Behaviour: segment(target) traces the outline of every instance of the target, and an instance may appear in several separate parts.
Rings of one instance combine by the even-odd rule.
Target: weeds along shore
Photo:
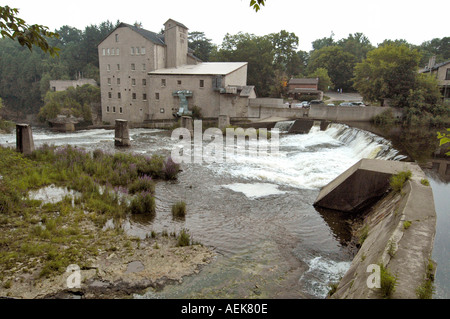
[[[133,255],[134,250],[142,248],[142,239],[129,237],[121,227],[122,221],[132,214],[147,214],[152,218],[156,213],[154,195],[156,182],[164,180],[176,180],[180,167],[169,158],[165,158],[159,155],[148,156],[125,153],[108,154],[100,150],[88,152],[81,148],[71,146],[57,147],[44,145],[28,156],[24,156],[13,149],[0,147],[0,296],[21,297],[19,286],[29,285],[36,286],[41,282],[54,277],[61,276],[69,265],[76,264],[82,269],[90,269],[102,254]],[[146,245],[154,250],[159,248],[157,243],[172,238],[170,245],[179,249],[193,244],[186,229],[178,234],[151,234]],[[46,202],[30,198],[29,193],[51,185],[69,190],[58,202]],[[113,220],[115,227],[103,229],[108,220]]]

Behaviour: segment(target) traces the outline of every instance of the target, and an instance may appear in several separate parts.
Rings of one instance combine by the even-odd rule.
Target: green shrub
[[[191,242],[190,235],[186,229],[182,229],[177,239],[177,246],[180,247],[189,246]]]
[[[395,193],[400,193],[402,190],[405,182],[409,180],[410,179],[412,175],[411,171],[407,170],[409,171],[404,172],[406,171],[399,172],[398,174],[391,176],[390,181],[390,185],[392,189]]]
[[[410,221],[404,221],[403,226],[403,227],[405,230],[409,228],[411,226],[412,222]]]
[[[180,219],[185,218],[186,212],[186,206],[185,202],[181,201],[179,202],[178,202],[172,206],[172,212],[173,218],[177,218]]]
[[[129,209],[132,214],[145,214],[154,215],[156,211],[156,207],[154,198],[152,196],[149,192],[143,192],[136,195],[131,202],[130,205]]]
[[[147,192],[154,193],[155,189],[155,184],[150,176],[145,175],[140,177],[133,182],[129,188],[129,193],[131,194],[135,194],[141,192]]]
[[[396,276],[392,275],[387,268],[385,268],[383,264],[379,264],[380,268],[380,281],[381,287],[380,291],[383,297],[386,298],[390,298],[390,297],[395,291],[397,280]]]
[[[430,186],[430,184],[428,180],[426,179],[421,179],[421,184],[425,186]]]

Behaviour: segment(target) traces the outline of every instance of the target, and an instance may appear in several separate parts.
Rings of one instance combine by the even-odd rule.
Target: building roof
[[[168,23],[170,21],[171,21],[177,25],[183,28],[188,29],[185,25],[177,21],[172,19],[168,19],[164,24],[164,25]]]
[[[318,84],[319,82],[319,78],[291,78],[288,84]]]
[[[177,68],[170,68],[160,69],[147,73],[150,75],[226,75],[235,71],[247,65],[247,62],[204,62],[194,65],[183,65]]]
[[[121,22],[119,25],[104,38],[100,41],[98,45],[99,45],[113,33],[119,28],[123,27],[127,27],[138,33],[143,36],[143,37],[156,44],[165,46],[164,35],[162,34],[158,34],[148,30],[140,28],[137,28],[136,26]]]
[[[450,63],[450,60],[440,63],[436,64],[431,68],[426,67],[418,72],[423,73],[424,73],[432,71],[437,70],[441,67],[446,65]]]

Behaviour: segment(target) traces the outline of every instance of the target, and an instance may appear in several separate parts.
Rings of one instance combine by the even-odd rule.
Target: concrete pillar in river
[[[115,146],[126,147],[130,146],[131,144],[129,134],[128,121],[120,119],[116,119],[115,122]]]
[[[30,154],[35,150],[32,132],[31,126],[27,124],[16,124],[16,148],[17,150],[25,155],[29,155]]]
[[[219,115],[218,120],[218,128],[222,130],[226,128],[226,127],[230,125],[230,117],[227,115]]]
[[[194,128],[193,123],[193,118],[189,116],[182,116],[181,119],[181,127],[189,130],[191,134],[192,137],[193,135]]]

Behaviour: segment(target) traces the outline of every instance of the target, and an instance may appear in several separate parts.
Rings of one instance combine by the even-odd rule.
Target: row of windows
[[[166,87],[167,84],[166,79],[161,79],[161,87]],[[204,80],[199,80],[199,86],[200,88],[204,88]],[[182,80],[177,80],[177,85],[182,85]]]
[[[120,49],[118,48],[103,48],[102,51],[102,55],[105,56],[119,56],[120,54]],[[145,55],[146,53],[146,48],[144,47],[131,47],[130,51],[131,55]]]
[[[130,65],[130,69],[133,71],[137,70],[136,69],[136,65],[135,63],[131,63]],[[142,71],[146,71],[146,64],[144,63],[140,65],[142,66],[141,67]],[[120,64],[117,64],[116,66],[116,70],[119,71],[121,70],[121,68]],[[109,64],[107,64],[107,71],[111,71],[111,65]]]
[[[135,78],[131,78],[132,86],[135,86],[137,82]],[[147,81],[146,79],[142,79],[141,82],[142,85],[145,86],[147,85]],[[116,82],[118,86],[119,85],[121,84],[121,80],[120,78],[116,78]],[[107,81],[108,85],[111,85],[112,83],[112,82],[111,78],[108,78]]]
[[[110,55],[113,56],[115,55],[119,56],[120,54],[120,49],[118,48],[103,48],[102,51],[102,55],[105,56],[105,55],[110,56]]]
[[[144,93],[142,95],[142,100],[145,101],[147,100],[147,95],[148,94]],[[136,93],[132,93],[132,99],[135,100],[137,99],[137,95]],[[111,99],[112,97],[112,92],[108,92],[108,98]],[[121,92],[118,92],[117,94],[117,98],[120,99],[121,99]]]
[[[113,107],[107,106],[106,108],[106,112],[109,113],[112,111],[112,113],[116,113],[116,108],[114,105]],[[122,114],[123,112],[123,108],[121,107],[119,107],[119,113]]]

